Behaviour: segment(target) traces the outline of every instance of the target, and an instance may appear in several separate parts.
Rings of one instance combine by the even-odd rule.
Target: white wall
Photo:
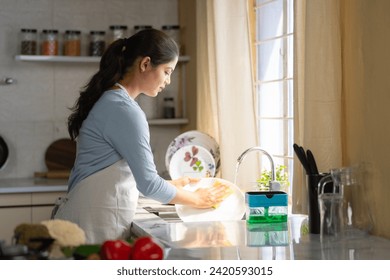
[[[116,24],[127,25],[131,32],[134,25],[152,25],[155,29],[167,24],[178,24],[178,4],[176,0],[23,0],[0,0],[0,81],[6,77],[11,77],[17,81],[14,85],[0,85],[0,134],[7,142],[11,153],[8,163],[0,172],[0,178],[19,178],[32,177],[35,171],[46,171],[44,160],[44,154],[46,149],[54,140],[68,136],[66,125],[66,119],[70,112],[67,108],[73,105],[78,95],[79,89],[84,86],[92,74],[97,70],[98,64],[31,62],[25,62],[15,61],[14,56],[19,54],[19,37],[21,28],[34,28],[40,31],[44,29],[58,29],[61,35],[65,30],[72,29],[81,30],[84,35],[83,39],[84,45],[82,54],[86,54],[87,33],[91,30],[104,30],[109,33],[109,26]],[[158,169],[162,174],[165,168],[164,161],[166,149],[171,140],[180,133],[178,127],[165,127],[152,127],[152,146],[155,156]],[[171,87],[171,92],[177,86],[173,83]]]

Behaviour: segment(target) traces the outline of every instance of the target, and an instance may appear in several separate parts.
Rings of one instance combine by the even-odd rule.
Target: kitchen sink
[[[163,205],[160,207],[149,207],[151,206],[143,207],[143,208],[150,213],[155,215],[159,217],[165,221],[165,222],[172,223],[183,222],[177,214],[176,209],[174,205]]]

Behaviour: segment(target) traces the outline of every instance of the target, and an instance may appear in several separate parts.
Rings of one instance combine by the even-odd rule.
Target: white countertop
[[[359,259],[363,260],[376,259],[390,259],[390,240],[360,232],[338,241],[330,240],[320,241],[320,234],[308,234],[307,215],[289,214],[288,223],[283,223],[248,225],[245,220],[236,221],[208,222],[183,222],[179,221],[167,222],[164,218],[148,212],[143,208],[149,206],[153,208],[170,207],[166,205],[162,205],[150,199],[140,198],[136,214],[131,229],[134,236],[151,235],[166,247],[167,259],[260,259],[264,260],[268,259],[329,260],[344,260]]]
[[[26,193],[45,192],[66,192],[68,187],[67,184],[67,180],[61,179],[56,179],[34,178],[13,178],[9,179],[0,179],[0,194]]]

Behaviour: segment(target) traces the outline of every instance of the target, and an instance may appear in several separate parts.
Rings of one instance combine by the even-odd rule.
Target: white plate
[[[167,149],[165,159],[165,164],[167,171],[169,168],[170,162],[173,156],[179,149],[188,145],[196,145],[201,146],[209,151],[213,155],[216,166],[215,171],[215,175],[219,171],[220,163],[220,151],[219,146],[215,139],[209,135],[199,131],[193,130],[179,135],[171,142]]]
[[[172,180],[174,180],[184,176],[187,176],[195,178],[214,177],[215,173],[215,162],[213,156],[204,148],[200,146],[196,145],[189,145],[179,149],[173,156],[170,162],[169,169],[169,173]]]
[[[199,188],[207,188],[212,186],[216,180],[228,186],[234,190],[233,194],[229,196],[220,204],[218,208],[199,209],[184,205],[179,204],[175,204],[176,212],[183,222],[190,222],[213,221],[221,221],[240,220],[243,218],[246,209],[245,204],[245,199],[244,195],[240,189],[233,183],[223,179],[219,178],[202,178],[199,182],[195,184],[187,185],[184,188],[191,191],[195,191]]]

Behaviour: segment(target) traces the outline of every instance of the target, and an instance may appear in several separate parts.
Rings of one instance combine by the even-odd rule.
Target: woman
[[[157,96],[170,82],[170,77],[176,66],[179,54],[177,44],[163,32],[153,29],[148,29],[137,33],[126,39],[120,39],[111,44],[102,57],[99,69],[81,93],[68,120],[68,130],[71,138],[77,141],[77,156],[69,181],[68,195],[53,218],[69,220],[79,225],[85,232],[88,243],[100,243],[108,239],[127,238],[137,205],[139,192],[162,203],[178,203],[200,208],[208,208],[222,201],[226,187],[200,189],[194,193],[182,189],[183,186],[196,180],[185,177],[174,181],[167,181],[160,177],[156,170],[150,145],[149,127],[144,113],[134,99],[141,93],[151,97]]]

